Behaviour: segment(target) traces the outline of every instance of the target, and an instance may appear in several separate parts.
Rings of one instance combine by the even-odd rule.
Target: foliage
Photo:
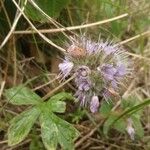
[[[112,127],[119,131],[124,133],[126,129],[127,125],[127,119],[130,118],[131,118],[133,122],[133,126],[135,129],[136,135],[140,138],[142,138],[144,135],[144,130],[141,123],[141,116],[142,114],[141,109],[143,109],[143,107],[150,103],[150,101],[149,99],[144,101],[143,103],[139,103],[138,99],[135,97],[130,97],[127,99],[122,99],[121,104],[122,108],[122,112],[121,113],[116,110],[117,111],[111,111],[111,104],[104,102],[101,107],[100,111],[103,116],[107,118],[104,124],[103,129],[104,134],[107,136],[109,129]]]
[[[0,110],[0,137],[1,149],[7,149],[7,143],[5,143],[8,134],[8,144],[16,149],[24,149],[24,140],[29,138],[30,142],[25,145],[30,150],[44,150],[44,146],[48,149],[55,149],[58,144],[64,149],[73,149],[74,145],[73,142],[79,134],[75,127],[64,120],[81,125],[84,140],[84,135],[89,135],[89,130],[93,124],[97,125],[100,121],[101,125],[92,136],[91,141],[87,140],[79,145],[82,149],[88,145],[87,149],[92,146],[98,145],[100,140],[103,148],[114,149],[118,148],[131,149],[150,149],[149,128],[149,118],[150,114],[149,108],[150,102],[149,98],[150,92],[149,88],[150,76],[150,66],[149,59],[150,55],[149,46],[149,38],[146,34],[142,35],[141,33],[149,30],[150,19],[148,18],[150,14],[150,0],[133,1],[129,0],[91,0],[93,1],[84,0],[80,1],[76,0],[29,0],[25,8],[25,14],[32,22],[35,27],[40,31],[44,31],[57,28],[80,25],[101,21],[127,13],[127,17],[93,27],[85,28],[79,30],[55,33],[49,33],[43,34],[55,43],[64,47],[64,42],[67,34],[67,41],[73,35],[86,33],[90,36],[92,40],[98,41],[100,34],[102,39],[113,39],[113,41],[122,41],[127,40],[137,35],[141,35],[131,41],[124,44],[124,47],[131,56],[130,59],[134,61],[135,72],[134,72],[130,82],[131,86],[127,87],[127,95],[136,95],[122,100],[120,106],[116,105],[116,101],[111,100],[107,102],[100,100],[101,107],[98,114],[94,114],[88,116],[82,108],[76,108],[72,103],[70,114],[65,113],[70,107],[70,101],[67,106],[68,101],[73,99],[72,95],[65,92],[60,92],[44,102],[41,97],[49,91],[56,87],[61,83],[53,82],[47,86],[47,84],[50,80],[54,81],[55,75],[53,74],[58,73],[57,65],[62,60],[58,60],[59,53],[57,49],[48,44],[36,34],[24,34],[27,30],[32,31],[31,27],[22,15],[17,23],[15,28],[11,30],[19,12],[13,2],[13,0],[0,0],[0,44],[4,41],[10,30],[11,34],[3,48],[0,51],[0,102],[1,109]],[[125,134],[127,126],[127,121],[129,117],[132,121],[135,132],[135,141],[130,141]],[[40,85],[46,85],[35,92],[28,88],[22,85],[24,82],[29,83],[30,87],[34,88]],[[41,10],[51,18],[50,20],[40,11],[33,5],[32,1],[36,3]],[[69,88],[65,85],[60,91],[72,91],[73,87]],[[35,78],[44,74],[47,75],[39,79],[31,81],[31,78]],[[24,0],[15,0],[21,8]],[[58,26],[53,25],[52,19]],[[17,29],[22,32],[16,34]],[[101,132],[103,128],[104,137]],[[41,133],[39,136],[39,126]],[[105,137],[109,137],[107,140]],[[7,133],[7,128],[9,128]]]
[[[42,9],[42,11],[51,17],[56,18],[58,17],[62,9],[67,6],[70,0],[60,0],[62,1],[58,0],[36,0],[35,2],[40,9]],[[48,21],[47,20],[46,17],[33,6],[34,5],[30,3],[32,2],[28,2],[26,6],[25,13],[26,11],[27,16],[31,19],[35,21],[44,22]]]
[[[33,105],[31,108],[14,117],[10,123],[10,126],[8,130],[8,143],[10,146],[15,145],[21,142],[27,136],[36,120],[39,118],[40,122],[42,139],[45,146],[48,150],[55,149],[56,149],[58,143],[65,149],[69,149],[69,150],[73,149],[74,145],[73,146],[73,141],[78,137],[79,133],[72,125],[60,118],[55,114],[55,112],[60,113],[64,113],[66,108],[66,103],[63,101],[69,99],[73,99],[72,95],[71,94],[62,92],[57,94],[53,96],[45,102],[42,102],[42,99],[35,93],[26,87],[23,87],[23,85],[20,86],[11,88],[7,90],[5,94],[7,98],[12,104],[19,105]]]

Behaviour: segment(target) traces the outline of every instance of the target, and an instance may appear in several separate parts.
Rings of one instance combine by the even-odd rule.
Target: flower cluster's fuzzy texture
[[[77,90],[75,95],[79,101],[81,101],[80,105],[85,106],[89,105],[90,110],[94,113],[98,110],[100,102],[99,101],[99,97],[103,97],[107,100],[111,98],[113,94],[118,94],[120,87],[121,84],[122,86],[127,77],[130,73],[130,69],[129,65],[130,65],[128,57],[125,53],[121,46],[117,46],[116,44],[110,43],[107,41],[105,42],[101,41],[97,42],[93,42],[89,39],[86,39],[84,36],[80,38],[74,38],[72,43],[68,45],[67,49],[67,53],[63,62],[59,64],[59,68],[64,78],[70,75],[76,74],[75,75],[75,83],[77,87]]]

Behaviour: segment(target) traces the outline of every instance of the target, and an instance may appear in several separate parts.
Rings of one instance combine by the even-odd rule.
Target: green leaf
[[[72,122],[78,124],[79,124],[79,121],[81,121],[85,115],[86,111],[82,109],[79,107],[76,111],[69,114],[69,115],[72,119],[71,123]]]
[[[56,115],[55,117],[55,121],[57,125],[59,132],[57,133],[60,133],[56,136],[58,136],[58,140],[60,144],[64,149],[68,149],[69,150],[74,149],[74,143],[73,143],[75,139],[79,136],[79,132],[70,124],[64,120],[61,120],[63,119],[57,117]]]
[[[6,89],[5,95],[8,101],[9,102],[15,105],[27,105],[31,104],[33,105],[38,104],[42,102],[41,98],[35,93],[30,90],[29,88],[22,86],[24,85],[19,85],[21,86],[14,87],[7,90]]]
[[[66,103],[62,101],[68,99],[73,99],[74,98],[70,93],[62,92],[60,93],[59,93],[51,97],[48,101],[46,105],[48,105],[46,106],[50,108],[49,109],[53,112],[64,113],[66,109]]]
[[[48,150],[55,150],[57,146],[58,142],[64,149],[72,150],[74,146],[73,141],[78,137],[79,133],[72,125],[62,119],[58,117],[47,109],[45,109],[45,111],[41,114],[40,119],[41,129],[42,139],[45,146]]]
[[[103,132],[106,137],[108,135],[108,131],[109,131],[111,125],[116,118],[116,116],[112,116],[108,118],[105,122],[103,126]]]
[[[36,120],[38,117],[40,113],[40,110],[35,107],[32,108],[32,109],[25,111],[12,119],[11,123],[10,121],[10,126],[8,130],[8,145],[10,146],[15,145],[19,143],[27,136]]]
[[[124,119],[120,119],[119,121],[114,124],[114,128],[118,131],[124,133],[126,129],[126,123]]]
[[[63,92],[61,92],[51,97],[50,100],[59,100],[63,101],[68,99],[69,100],[75,99],[74,98],[71,93]]]
[[[44,150],[44,146],[41,140],[40,141],[40,136],[36,135],[38,134],[33,133],[31,137],[31,141],[29,146],[29,150]]]
[[[117,114],[111,114],[107,120],[105,122],[103,128],[103,132],[105,135],[106,137],[108,134],[108,132],[110,128],[113,128],[119,131],[120,132],[124,133],[124,132],[126,128],[126,122],[122,119],[118,120],[120,121],[115,122],[115,125],[114,123],[112,127],[112,123],[114,122],[114,119],[115,121],[118,116]]]
[[[112,125],[117,121],[123,117],[129,115],[130,116],[135,113],[137,113],[137,111],[139,111],[146,106],[148,106],[150,103],[150,99],[146,99],[145,101],[128,109],[126,110],[115,119],[113,123],[112,121]]]
[[[62,9],[66,7],[69,3],[70,0],[38,0],[34,1],[38,6],[40,8],[48,15],[51,17],[56,18],[58,17]],[[38,10],[33,6],[34,5],[28,2],[26,6],[25,11],[26,15],[31,19],[35,21],[46,22],[47,20],[45,16]]]
[[[58,141],[57,136],[57,134],[58,130],[56,125],[55,122],[53,122],[51,118],[52,116],[48,114],[46,113],[48,112],[43,112],[45,113],[42,113],[40,117],[41,131],[42,140],[44,144],[47,149],[48,150],[55,150],[57,146]]]
[[[134,122],[134,126],[138,136],[141,137],[142,137],[144,133],[143,134],[143,129],[141,123],[139,119],[140,119],[140,114],[136,112],[140,110],[145,106],[146,106],[150,104],[150,100],[148,99],[142,103],[138,105],[132,106],[134,107],[128,107],[130,108],[126,110],[120,115],[114,116],[110,116],[106,121],[104,124],[103,131],[106,136],[108,133],[108,129],[109,131],[110,127],[115,127],[117,130],[117,128],[121,131],[120,129],[125,127],[125,123],[123,121],[123,117],[127,115],[131,116],[129,117],[133,117],[133,118],[135,121],[136,122],[132,121]],[[119,123],[120,121],[120,125]],[[122,131],[124,131],[123,129]]]
[[[47,107],[49,107],[49,109],[53,112],[64,113],[66,109],[66,103],[61,101],[53,100],[51,101],[50,99],[47,103]]]
[[[127,109],[132,107],[138,104],[140,103],[138,102],[140,102],[138,98],[134,96],[131,96],[126,99],[122,99],[121,101],[121,105],[123,109]]]
[[[113,109],[113,105],[110,101],[109,103],[105,101],[104,101],[101,106],[100,109],[101,116],[102,114],[105,118],[106,117],[110,114],[112,107]]]
[[[144,130],[141,123],[140,118],[133,115],[131,117],[133,122],[133,126],[135,130],[136,135],[140,138],[142,138],[144,135]]]

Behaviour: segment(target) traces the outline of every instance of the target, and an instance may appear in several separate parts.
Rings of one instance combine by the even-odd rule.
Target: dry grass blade
[[[35,91],[44,87],[52,83],[58,79],[59,77],[58,76],[56,77],[52,80],[51,80],[48,82],[33,89],[33,91]]]
[[[116,20],[121,19],[128,16],[128,14],[126,13],[121,15],[120,15],[112,18],[96,22],[82,25],[76,26],[66,27],[55,29],[45,29],[39,30],[39,32],[44,33],[53,33],[66,31],[75,30],[86,28],[95,26],[111,22]],[[31,34],[35,33],[36,34],[37,32],[30,30],[26,31],[14,31],[14,34]]]
[[[24,2],[24,6],[21,8],[20,9],[21,11],[19,14],[17,10],[16,15],[16,16],[14,20],[13,24],[9,32],[3,41],[0,46],[0,49],[4,48],[3,47],[9,39],[15,29],[20,18],[22,14],[21,12],[25,11],[24,10],[25,6],[27,2],[27,0]]]
[[[8,24],[11,30],[11,22],[8,14],[6,9],[4,5],[4,2],[1,0],[0,1],[0,3],[3,9],[8,22]]]
[[[3,92],[5,84],[5,81],[3,81],[1,82],[0,95],[0,99]]]
[[[43,105],[38,103],[34,105],[12,105],[11,101],[16,94],[23,96],[21,89],[15,91],[16,86],[21,85],[28,88],[42,99],[43,103],[48,100],[53,96],[58,93],[63,96],[62,92],[73,93],[75,98],[74,101],[65,101],[66,105],[66,110],[62,114],[52,111],[62,119],[73,125],[80,133],[79,137],[72,145],[78,150],[116,149],[121,150],[133,149],[140,150],[142,149],[149,150],[150,144],[149,145],[150,138],[149,134],[150,128],[150,112],[149,101],[145,102],[150,96],[150,43],[149,39],[150,31],[148,18],[149,16],[149,0],[142,0],[139,2],[134,0],[120,1],[87,1],[61,0],[63,1],[55,0],[44,1],[40,0],[0,0],[0,17],[1,21],[0,44],[0,100],[0,123],[1,128],[0,135],[0,150],[27,149],[45,149],[42,143],[43,134],[39,128],[40,124],[42,125],[45,121],[36,122],[29,135],[21,142],[13,146],[8,146],[9,140],[7,142],[7,129],[10,125],[8,121],[21,113],[26,109],[30,109],[42,106],[41,109],[43,111],[47,109],[47,105]],[[112,96],[110,107],[104,103],[103,95],[100,95],[108,82],[108,85],[113,84],[112,80],[104,82],[101,64],[105,63],[114,67],[110,70],[113,80],[119,80],[115,72],[121,68],[122,63],[122,59],[116,57],[114,61],[109,60],[103,61],[97,56],[93,59],[86,59],[86,54],[82,58],[82,50],[86,44],[81,45],[75,40],[83,36],[88,40],[86,49],[97,49],[99,43],[109,42],[117,46],[118,51],[122,49],[127,49],[119,56],[129,57],[129,63],[130,67],[125,69],[129,72],[128,77],[125,81],[120,83],[120,88],[113,89],[108,86],[108,90]],[[87,75],[85,77],[89,83],[92,91],[100,89],[102,91],[95,92],[85,91],[83,87],[77,85],[78,75],[78,67],[86,65],[92,73],[85,71]],[[131,140],[127,132],[128,123],[127,120],[131,113],[133,118],[135,133],[135,141]],[[97,95],[100,103],[98,112],[94,113],[90,113],[93,95]],[[66,149],[69,144],[64,137],[75,135],[68,132],[64,129],[59,131],[63,134],[57,138],[62,138],[66,144]],[[69,67],[68,62],[73,63],[69,76],[63,78],[63,75]],[[13,97],[7,99],[7,89],[14,89]],[[73,49],[73,53],[77,53],[81,52],[81,57],[72,57],[71,53],[68,48]],[[83,109],[80,102],[84,101],[84,97],[89,93],[86,97],[88,106]],[[62,108],[64,104],[60,102],[52,107],[57,110]],[[114,124],[109,123],[118,116],[124,117]],[[52,135],[55,128],[51,127],[51,133],[46,132],[48,137]],[[56,122],[59,127],[63,129],[63,124]],[[19,137],[22,131],[16,128]],[[98,66],[100,66],[100,72],[95,72]],[[136,114],[136,110],[144,109],[141,112]],[[61,144],[55,149],[63,149]],[[98,82],[98,78],[101,78],[102,82]],[[142,128],[145,132],[140,133]],[[15,135],[11,137],[15,140]],[[94,81],[94,75],[97,79]],[[30,98],[27,93],[27,99]],[[71,138],[67,139],[69,143]],[[83,82],[79,79],[79,83]],[[65,135],[62,131],[66,131]],[[102,35],[98,36],[99,32]],[[97,39],[94,44],[94,39]],[[99,63],[96,62],[99,58]],[[21,100],[18,97],[18,102]],[[107,136],[104,135],[108,132]],[[112,38],[114,38],[115,44]],[[85,64],[83,59],[85,58]]]
[[[150,31],[145,31],[147,32],[144,32],[135,36],[120,42],[117,44],[121,45],[125,44],[136,39],[141,37],[142,36],[149,35],[150,33]]]
[[[40,37],[48,43],[53,46],[59,50],[64,53],[65,51],[66,53],[66,50],[59,46],[54,43],[44,35],[40,32],[39,31],[32,23],[21,9],[18,4],[17,4],[15,0],[12,0],[15,5],[20,12],[24,17],[33,29],[34,30],[38,33]]]
[[[70,77],[68,80],[67,80],[61,84],[51,91],[45,95],[42,99],[45,100],[51,96],[61,88],[66,84],[72,80],[73,80],[75,76]]]
[[[90,132],[78,141],[76,142],[75,147],[75,148],[79,147],[82,143],[94,134],[100,126],[101,124],[100,122],[96,127],[91,130],[91,132]]]
[[[150,61],[150,59],[147,57],[146,57],[136,54],[128,52],[125,53],[127,54],[134,57],[141,59],[146,59],[144,60]]]
[[[30,3],[42,14],[53,24],[58,28],[62,27],[65,28],[65,27],[52,18],[48,15],[40,8],[38,6],[33,0],[29,0]],[[62,31],[63,34],[69,39],[70,39],[68,35]],[[41,33],[42,33],[42,32],[41,31]]]
[[[149,35],[150,33],[150,31],[145,31],[147,32],[144,32],[135,36],[132,37],[123,41],[120,42],[115,46],[119,45],[123,45],[127,43],[137,39],[143,36]],[[144,59],[148,61],[150,61],[150,59],[147,57],[146,57],[136,54],[128,52],[125,53],[134,57],[136,57],[140,59]]]

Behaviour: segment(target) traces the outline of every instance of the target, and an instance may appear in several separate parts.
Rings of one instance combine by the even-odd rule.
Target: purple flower
[[[94,42],[88,41],[86,45],[86,47],[88,54],[96,53],[96,52],[100,50],[100,46],[96,43]]]
[[[108,85],[113,87],[111,88],[117,89],[118,87],[116,77],[117,69],[114,67],[112,66],[114,65],[106,64],[104,66],[103,64],[101,71],[103,75],[104,79],[107,84],[110,84]],[[105,97],[107,97],[106,95]]]
[[[88,66],[82,65],[78,67],[76,71],[78,76],[87,77],[89,75],[91,71]]]
[[[108,55],[112,53],[117,52],[117,49],[115,45],[107,45],[109,46],[105,46],[103,50],[104,50],[104,52]]]
[[[118,88],[118,84],[116,80],[115,79],[111,81],[111,84],[112,88],[117,89]]]
[[[122,76],[125,76],[127,72],[126,73],[126,69],[125,65],[121,64],[119,64],[119,65],[115,67],[111,64],[104,64],[101,68],[100,66],[96,69],[102,73],[104,78],[105,82],[109,84],[109,87],[110,85],[113,89],[117,89],[118,87],[119,81],[122,81],[120,80],[124,77]]]
[[[110,92],[108,89],[104,89],[102,93],[104,94],[102,94],[105,99],[106,100],[107,100],[111,97],[111,93]]]
[[[84,93],[82,91],[78,90],[77,90],[75,94],[75,96],[80,102],[80,106],[85,106],[86,102],[86,97]]]
[[[113,65],[108,64],[104,64],[102,67],[101,71],[103,74],[105,79],[109,81],[113,80],[115,75],[117,71],[118,70],[114,67],[113,66]]]
[[[86,81],[81,83],[80,82],[78,89],[82,91],[88,91],[90,88],[90,83],[89,85],[88,81]]]
[[[83,98],[81,100],[80,106],[85,106],[86,104],[86,97],[84,95]]]
[[[91,71],[90,70],[87,66],[80,66],[76,71],[76,75],[75,82],[79,90],[84,91],[88,91],[89,90],[91,86],[91,82],[89,78],[89,75]]]
[[[80,100],[81,101],[82,100],[84,95],[83,94],[80,90],[77,90],[74,96],[78,99],[76,100]]]
[[[123,76],[127,73],[126,68],[127,67],[123,64],[119,64],[121,65],[117,66],[117,70],[116,75],[119,76]]]
[[[92,113],[94,113],[98,111],[99,105],[100,104],[99,101],[98,96],[92,96],[92,98],[90,104],[90,109]]]
[[[88,104],[92,113],[96,112],[99,106],[99,101],[98,97],[102,96],[107,100],[111,98],[112,100],[114,95],[116,94],[114,93],[119,94],[119,90],[123,84],[121,83],[125,81],[125,80],[127,76],[130,72],[129,71],[130,63],[122,48],[108,41],[104,42],[100,39],[99,42],[94,42],[90,39],[87,39],[85,35],[81,36],[83,37],[77,38],[79,37],[73,38],[72,37],[71,44],[68,45],[67,50],[68,53],[66,54],[64,62],[59,65],[59,68],[64,78],[68,76],[69,75],[75,75],[75,85],[77,89],[76,94],[75,94],[80,103],[81,106],[85,106]]]
[[[113,41],[108,41],[108,40],[105,42],[100,42],[101,48],[103,51],[103,53],[104,51],[106,55],[111,55],[109,54],[116,53],[118,50],[118,45],[117,47],[114,43],[113,45]]]
[[[64,60],[64,62],[59,64],[59,69],[62,73],[64,78],[68,76],[70,73],[74,65],[73,63],[66,60]]]

